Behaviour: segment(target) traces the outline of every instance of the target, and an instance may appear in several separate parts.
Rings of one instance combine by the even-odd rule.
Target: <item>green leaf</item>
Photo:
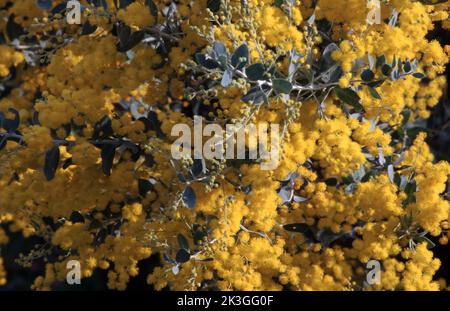
[[[386,60],[385,55],[382,55],[378,57],[376,63],[376,68],[382,67],[386,62]]]
[[[284,0],[274,0],[274,5],[277,7],[281,8],[281,7],[284,2]]]
[[[223,55],[227,55],[227,51],[225,46],[222,42],[216,41],[213,45],[213,50],[215,53],[217,57]]]
[[[255,63],[246,68],[246,74],[248,78],[252,81],[254,81],[263,80],[264,78],[265,68],[263,64],[259,63]]]
[[[122,25],[121,29],[122,29],[119,33],[119,40],[118,51],[121,52],[125,52],[131,49],[141,42],[144,39],[145,33],[144,31],[138,31],[131,33],[129,32],[131,31],[129,27],[125,25]]]
[[[146,4],[149,8],[151,15],[156,18],[158,15],[158,9],[156,5],[153,0],[146,0]]]
[[[8,18],[8,20],[6,24],[6,32],[8,36],[8,38],[12,41],[17,38],[26,33],[23,27],[19,24],[15,22],[15,14],[10,14]]]
[[[215,12],[219,11],[221,4],[221,0],[208,0],[207,3],[207,7],[213,12]]]
[[[244,43],[236,49],[232,56],[231,61],[233,67],[239,70],[241,69],[248,64],[249,60],[249,52],[247,44]]]
[[[45,157],[44,169],[44,173],[48,181],[52,180],[54,178],[58,165],[60,157],[60,151],[58,146],[53,146],[46,152]]]
[[[103,173],[108,176],[110,175],[113,162],[115,155],[115,150],[116,146],[112,144],[104,144],[101,149],[102,169]]]
[[[409,121],[411,114],[411,110],[407,109],[405,110],[401,113],[403,117],[402,124],[402,126],[405,126]]]
[[[177,237],[178,242],[181,249],[189,250],[189,244],[187,240],[182,234],[178,234]]]
[[[407,195],[407,198],[403,201],[403,205],[406,206],[411,203],[415,203],[416,201],[415,193],[416,191],[416,183],[413,181],[406,184],[404,191]]]
[[[218,56],[217,60],[221,68],[221,69],[225,70],[227,67],[228,60],[228,56],[225,54],[223,55]]]
[[[140,195],[145,198],[148,192],[154,190],[154,187],[150,180],[144,179],[138,179],[138,190]]]
[[[383,80],[377,80],[367,83],[367,85],[371,87],[376,88],[380,86],[384,83],[385,79],[381,79]]]
[[[363,71],[361,75],[361,79],[366,82],[370,82],[371,81],[374,79],[375,75],[371,70],[367,69]]]
[[[350,105],[359,111],[363,110],[363,106],[360,103],[360,98],[356,92],[349,88],[344,89],[337,86],[334,90],[339,99],[345,103]]]
[[[368,89],[370,93],[372,96],[373,97],[377,99],[381,99],[381,97],[377,91],[376,90],[376,89],[370,86],[368,86]]]
[[[194,178],[198,177],[199,176],[204,173],[206,169],[204,165],[204,159],[195,159],[194,157],[192,166],[191,168],[191,172]]]
[[[0,127],[4,128],[7,132],[15,132],[18,128],[20,124],[20,116],[19,112],[15,109],[14,108],[10,108],[9,107],[8,112],[14,114],[14,119],[7,119],[0,111],[1,116],[0,117]]]
[[[407,60],[404,65],[403,68],[403,69],[405,73],[409,73],[412,69],[412,68],[411,64],[409,60]]]
[[[415,73],[414,72],[413,77],[420,79],[426,78],[424,77],[426,76],[422,73],[417,73],[419,72]]]
[[[89,35],[93,33],[97,30],[98,27],[96,25],[92,25],[88,22],[90,21],[86,21],[83,25],[81,34],[82,36]]]
[[[402,178],[400,174],[396,173],[394,175],[394,184],[397,185],[398,188],[402,187],[401,186]]]
[[[205,54],[200,53],[196,53],[195,56],[197,63],[198,63],[207,69],[215,69],[219,67],[219,63],[213,59],[212,58],[208,58]]]
[[[391,73],[391,79],[394,81],[398,80],[400,76],[399,70],[393,70]]]
[[[395,68],[397,64],[397,59],[395,54],[393,57],[393,61],[391,67],[394,68]]]
[[[248,93],[241,98],[242,101],[246,103],[252,103],[258,105],[268,101],[267,95],[264,92],[259,86],[256,86],[248,91]]]
[[[187,208],[189,208],[191,209],[195,207],[196,203],[196,195],[192,187],[188,186],[187,186],[184,191],[182,197],[182,199]]]
[[[99,122],[95,123],[94,127],[94,131],[92,135],[92,139],[96,140],[100,138],[105,138],[113,134],[113,131],[111,126],[112,122],[109,116],[104,116]]]
[[[131,28],[125,24],[123,23],[118,23],[117,26],[117,33],[120,45],[122,46],[126,44],[131,33]]]
[[[184,249],[179,249],[177,253],[175,259],[178,263],[183,263],[189,261],[190,257],[190,255],[188,251]]]
[[[361,165],[358,170],[356,170],[351,174],[354,181],[357,182],[361,181],[364,176],[366,175],[366,171],[364,166]]]
[[[292,88],[292,83],[285,79],[273,79],[272,82],[273,89],[279,92],[280,93],[288,94],[291,92]]]
[[[392,68],[389,64],[384,64],[383,66],[382,64],[381,70],[383,74],[383,75],[388,76],[391,74]]]
[[[325,180],[325,184],[332,187],[336,187],[338,185],[338,181],[337,178],[332,177],[330,178],[329,178]]]

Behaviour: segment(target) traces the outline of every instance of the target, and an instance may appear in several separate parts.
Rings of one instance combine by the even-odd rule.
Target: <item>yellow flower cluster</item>
[[[130,4],[127,8],[118,12],[117,17],[124,21],[127,24],[131,26],[142,27],[151,26],[154,22],[154,18],[151,14],[147,6],[145,5],[144,0],[140,0]]]
[[[0,78],[4,78],[10,74],[10,67],[15,67],[22,63],[24,61],[24,57],[22,53],[15,51],[14,48],[2,45],[0,47],[0,55],[2,55],[2,59],[0,63]]]

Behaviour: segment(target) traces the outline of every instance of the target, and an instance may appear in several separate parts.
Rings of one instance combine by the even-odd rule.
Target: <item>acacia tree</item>
[[[138,263],[156,253],[162,260],[146,280],[157,289],[315,290],[372,289],[436,290],[447,286],[433,277],[441,264],[431,250],[436,241],[447,245],[450,207],[448,199],[449,163],[435,161],[426,142],[427,130],[423,124],[439,101],[446,81],[443,75],[448,58],[448,48],[426,38],[437,22],[447,30],[449,1],[421,1],[401,0],[381,1],[379,23],[366,20],[372,10],[365,1],[227,0],[190,1],[184,0],[98,0],[81,1],[81,24],[68,24],[67,1],[33,0],[15,1],[1,0],[0,53],[0,244],[8,243],[8,232],[20,232],[26,237],[39,237],[34,249],[19,256],[16,261],[26,267],[45,259],[45,270],[31,287],[48,290],[66,278],[68,261],[79,260],[83,278],[89,278],[96,269],[108,270],[108,288],[125,290],[130,278],[139,275]],[[195,116],[213,124],[278,124],[282,127],[281,160],[277,168],[265,171],[259,159],[173,159],[170,152],[174,139],[170,130],[177,123],[192,125]],[[367,284],[365,270],[368,261],[378,260],[383,270],[380,284]],[[8,283],[6,273],[0,268],[0,285]]]

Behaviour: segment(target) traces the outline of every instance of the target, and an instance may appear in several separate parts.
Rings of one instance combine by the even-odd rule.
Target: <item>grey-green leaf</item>
[[[285,79],[273,79],[272,82],[273,89],[279,92],[280,93],[288,94],[291,92],[292,88],[292,83]]]
[[[262,102],[267,102],[268,99],[267,96],[261,88],[257,86],[249,90],[247,94],[242,97],[241,100],[246,103],[252,103],[258,105],[264,103]]]
[[[215,41],[213,45],[213,49],[216,55],[216,56],[227,55],[227,53],[226,48],[224,44],[218,41]]]
[[[219,63],[213,59],[209,58],[207,58],[205,54],[200,53],[196,53],[195,56],[196,59],[199,64],[208,69],[216,69],[218,66],[219,68]]]
[[[405,73],[409,73],[412,69],[412,68],[411,64],[409,60],[407,60],[404,65],[403,68],[403,69]]]
[[[368,89],[372,97],[376,98],[377,99],[381,99],[381,97],[377,91],[376,90],[376,89],[371,86],[368,86]]]
[[[388,76],[389,76],[392,70],[392,67],[388,64],[384,64],[383,66],[382,64],[381,70],[383,74],[383,75]]]
[[[177,237],[177,238],[180,248],[187,250],[189,250],[189,244],[187,240],[182,234],[178,234]]]
[[[248,64],[249,60],[249,52],[247,44],[244,43],[236,49],[232,56],[231,61],[232,65],[237,69],[241,69]]]
[[[253,81],[256,81],[264,79],[264,75],[265,71],[264,65],[260,63],[255,63],[246,68],[246,74],[249,79]]]
[[[363,106],[360,103],[360,98],[356,92],[349,88],[344,89],[337,86],[334,90],[339,99],[345,103],[350,105],[352,106],[359,111],[363,110]]]
[[[414,73],[413,76],[414,77],[420,79],[426,78],[424,77],[426,76],[422,73],[416,72],[418,73]]]
[[[196,195],[192,187],[190,186],[189,186],[185,188],[185,189],[182,196],[183,201],[187,208],[194,208],[196,204]]]
[[[111,144],[104,144],[101,149],[102,169],[103,173],[108,176],[110,175],[111,169],[112,168],[115,155],[115,148],[117,147]]]
[[[152,16],[157,17],[158,13],[158,9],[156,5],[153,0],[146,0],[146,3],[149,8],[150,12]]]
[[[49,181],[53,179],[55,175],[58,165],[60,157],[60,151],[58,146],[53,146],[46,152],[45,156],[44,173],[46,177]]]
[[[221,0],[208,0],[207,3],[207,7],[213,12],[217,12],[220,8],[221,4]]]
[[[385,55],[382,55],[378,57],[376,63],[376,68],[378,68],[382,66],[386,63],[386,60]]]
[[[371,70],[367,69],[363,71],[361,75],[361,79],[366,82],[369,82],[373,80],[375,76],[373,72]]]
[[[178,263],[183,263],[189,261],[190,257],[190,255],[188,251],[184,249],[181,249],[177,251],[176,258],[175,258]]]
[[[231,84],[233,75],[233,71],[230,69],[226,69],[223,74],[221,82],[221,84],[223,87],[227,87]]]

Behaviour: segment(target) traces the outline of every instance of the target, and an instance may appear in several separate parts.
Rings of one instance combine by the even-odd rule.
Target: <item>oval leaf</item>
[[[196,204],[196,195],[192,187],[188,186],[184,191],[182,197],[183,201],[187,208],[194,208]]]
[[[223,43],[216,41],[213,45],[213,49],[217,57],[221,56],[222,55],[227,55],[227,53],[225,45]]]
[[[273,79],[272,81],[272,85],[274,89],[280,93],[288,94],[291,92],[292,88],[292,84],[288,80],[282,79]]]
[[[334,90],[339,99],[345,103],[350,105],[352,106],[359,111],[363,110],[363,108],[361,104],[360,103],[360,98],[357,93],[349,88],[344,89],[337,86]]]
[[[178,234],[177,237],[178,242],[181,249],[189,250],[189,245],[187,240],[182,234]]]
[[[242,97],[241,100],[246,103],[252,103],[258,105],[264,102],[267,102],[268,99],[267,96],[260,87],[255,87],[251,89],[250,89],[247,94]]]
[[[101,151],[102,165],[102,170],[105,175],[109,176],[111,171],[115,154],[115,146],[111,144],[104,144],[102,147]]]
[[[233,75],[233,71],[230,69],[226,69],[223,74],[221,82],[222,87],[227,87],[231,84]]]
[[[363,71],[361,75],[361,79],[366,82],[369,82],[373,80],[375,76],[373,72],[370,70],[367,69]]]
[[[246,68],[246,74],[249,79],[253,81],[262,80],[264,79],[264,75],[265,71],[264,65],[260,63],[255,63]]]
[[[244,43],[236,49],[232,56],[231,61],[233,67],[240,70],[241,69],[248,64],[249,58],[249,53],[248,46]]]
[[[44,172],[44,173],[46,177],[49,181],[53,179],[55,175],[58,166],[60,155],[60,151],[58,146],[54,146],[47,151],[45,155]]]
[[[376,89],[371,86],[368,86],[369,91],[372,97],[376,99],[381,99],[381,97],[377,91],[376,90]]]
[[[175,260],[179,263],[183,263],[189,261],[190,257],[190,255],[188,251],[184,249],[181,249],[177,252]]]
[[[200,53],[196,53],[195,56],[196,59],[199,64],[207,69],[215,69],[219,67],[219,63],[213,59],[209,58],[207,58],[205,54]]]

